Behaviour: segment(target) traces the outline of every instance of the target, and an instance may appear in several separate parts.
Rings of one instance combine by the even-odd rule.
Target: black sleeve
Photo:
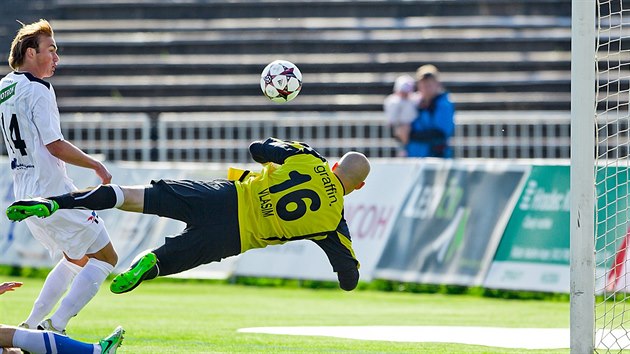
[[[255,162],[262,163],[262,164],[270,162],[278,164],[283,164],[287,158],[299,154],[311,154],[325,161],[317,152],[308,145],[306,143],[294,141],[286,141],[270,137],[263,141],[255,141],[250,144],[249,149],[251,155]]]
[[[329,233],[326,238],[319,240],[313,240],[326,254],[333,269],[337,274],[340,286],[344,290],[349,291],[355,288],[359,279],[359,263],[353,253],[352,249],[342,243],[340,238],[345,238],[347,244],[351,244],[348,236],[344,235],[348,230],[344,219],[337,231]]]

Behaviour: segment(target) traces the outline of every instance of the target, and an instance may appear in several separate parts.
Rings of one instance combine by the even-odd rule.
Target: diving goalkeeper
[[[370,169],[369,161],[362,153],[348,152],[331,168],[325,158],[305,143],[268,138],[264,141],[255,141],[249,145],[250,154],[256,162],[263,164],[262,171],[255,173],[244,171],[235,180],[219,179],[208,181],[176,180],[155,180],[145,186],[103,185],[54,197],[18,200],[6,209],[10,220],[19,221],[31,216],[47,217],[59,209],[80,209],[99,210],[117,208],[127,211],[158,215],[186,222],[186,228],[178,235],[166,238],[163,245],[145,254],[141,254],[128,270],[115,277],[109,289],[115,293],[124,293],[132,290],[145,280],[178,273],[254,249],[296,240],[311,240],[321,247],[326,254],[343,290],[349,291],[355,288],[359,279],[359,264],[354,253],[348,227],[344,217],[344,196],[362,187]]]

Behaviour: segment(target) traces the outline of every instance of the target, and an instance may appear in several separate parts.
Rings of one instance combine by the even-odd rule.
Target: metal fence
[[[456,133],[451,142],[454,147],[455,157],[468,158],[570,158],[570,112],[541,111],[505,112],[472,112],[458,116],[456,128]]]
[[[379,112],[325,113],[249,113],[163,113],[158,115],[138,114],[78,114],[62,115],[62,129],[65,138],[90,154],[103,154],[108,160],[155,161],[240,162],[250,162],[247,147],[251,141],[271,136],[286,139],[306,141],[327,157],[338,157],[349,150],[358,150],[370,157],[395,157],[399,148],[398,142],[392,138],[391,129]],[[461,112],[456,116],[456,136],[451,140],[456,158],[570,158],[570,112],[531,112]],[[2,146],[2,155],[7,153]]]

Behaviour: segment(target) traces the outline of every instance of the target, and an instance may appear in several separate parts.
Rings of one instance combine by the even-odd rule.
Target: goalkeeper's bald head
[[[370,163],[366,156],[359,152],[351,151],[342,156],[342,157],[332,168],[333,171],[341,181],[344,187],[344,196],[355,190],[362,188],[370,171]]]

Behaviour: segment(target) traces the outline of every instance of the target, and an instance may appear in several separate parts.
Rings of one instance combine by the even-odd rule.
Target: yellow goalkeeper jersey
[[[250,152],[255,160],[263,164],[262,170],[258,173],[248,175],[235,182],[238,196],[238,209],[242,252],[255,248],[260,248],[293,240],[308,239],[315,241],[328,254],[334,269],[336,263],[346,267],[350,258],[354,266],[358,265],[351,246],[350,237],[346,223],[343,217],[344,193],[342,184],[333,172],[324,158],[306,144],[270,138],[263,142],[255,142],[250,145]],[[336,262],[331,258],[345,258],[345,261]]]

